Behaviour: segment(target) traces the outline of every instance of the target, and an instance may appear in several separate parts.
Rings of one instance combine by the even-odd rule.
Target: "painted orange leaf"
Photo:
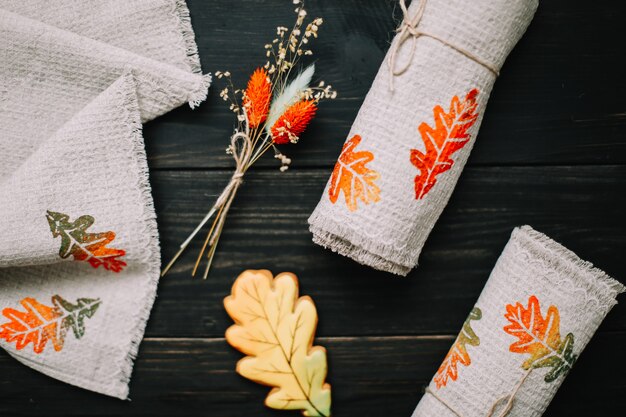
[[[458,377],[458,364],[469,366],[472,362],[466,345],[475,346],[480,346],[480,339],[471,327],[471,321],[482,319],[482,312],[478,307],[474,307],[466,320],[460,333],[438,370],[434,378],[434,381],[438,389],[447,385],[449,379],[456,381]]]
[[[250,128],[255,128],[260,126],[267,118],[269,111],[272,94],[272,86],[267,71],[263,68],[258,68],[252,75],[248,83],[244,98],[244,106],[246,109]]]
[[[344,193],[346,204],[350,211],[357,211],[357,201],[360,200],[366,205],[380,200],[380,190],[375,182],[381,177],[379,173],[365,166],[374,160],[374,154],[368,151],[356,151],[356,148],[360,143],[362,139],[360,135],[356,135],[347,141],[343,148],[342,152],[332,174],[329,191],[330,200],[335,205],[341,192]]]
[[[287,273],[280,274],[275,279],[269,271],[246,271],[239,276],[233,286],[231,295],[224,300],[225,309],[236,324],[230,327],[226,333],[226,339],[230,345],[248,356],[239,361],[236,369],[239,374],[246,378],[261,384],[273,387],[264,402],[268,407],[278,409],[301,410],[305,417],[330,417],[331,395],[331,386],[325,382],[327,371],[326,350],[320,346],[313,346],[314,338],[318,320],[315,306],[312,300],[306,296],[298,298],[298,281],[295,275]]]
[[[48,211],[46,215],[53,238],[61,237],[61,247],[59,252],[59,256],[64,259],[72,255],[75,261],[87,261],[94,269],[102,266],[107,270],[117,273],[121,272],[127,264],[118,258],[124,256],[126,252],[120,249],[109,248],[106,246],[115,239],[116,234],[112,231],[101,233],[90,233],[86,230],[92,226],[95,220],[92,216],[81,216],[73,222],[69,222],[69,216],[65,214]]]
[[[518,339],[508,348],[512,352],[522,354],[530,354],[529,358],[523,363],[522,367],[527,370],[531,369],[548,367],[553,369],[545,376],[545,382],[552,382],[562,374],[568,372],[577,357],[573,354],[574,336],[571,332],[562,340],[560,333],[560,314],[556,306],[549,306],[546,315],[542,315],[538,298],[534,295],[529,298],[527,308],[519,302],[514,305],[507,305],[505,318],[511,323],[504,327],[504,331]]]
[[[4,308],[2,314],[11,321],[0,325],[0,338],[10,343],[15,342],[17,350],[21,350],[32,342],[34,352],[38,354],[42,353],[48,342],[51,342],[55,351],[61,351],[64,345],[66,333],[71,329],[78,340],[85,334],[84,320],[93,316],[101,303],[99,299],[88,299],[82,298],[77,300],[75,305],[55,294],[52,298],[52,307],[39,303],[35,298],[25,298],[20,302],[25,311],[18,310],[11,308]]]
[[[425,146],[425,152],[412,148],[410,159],[412,164],[420,171],[415,180],[415,187],[416,199],[423,199],[437,182],[437,176],[451,169],[454,163],[451,156],[465,146],[470,140],[469,129],[474,125],[478,118],[477,107],[477,97],[480,92],[476,89],[472,89],[462,102],[458,96],[453,97],[448,113],[440,105],[434,106],[434,118],[435,124],[434,128],[424,122],[418,128]]]

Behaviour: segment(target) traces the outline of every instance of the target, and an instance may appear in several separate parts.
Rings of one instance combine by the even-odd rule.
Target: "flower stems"
[[[168,273],[200,231],[213,219],[211,227],[193,268],[192,277],[196,275],[206,252],[207,263],[203,276],[205,280],[208,276],[228,213],[245,174],[268,150],[274,149],[276,158],[281,162],[280,171],[285,172],[292,160],[277,150],[276,145],[295,144],[315,114],[319,102],[324,99],[335,99],[337,94],[330,85],[321,82],[316,86],[310,86],[316,68],[311,65],[292,79],[291,74],[302,56],[314,55],[311,49],[307,49],[309,42],[318,37],[318,30],[324,20],[318,17],[305,24],[307,14],[302,0],[295,0],[297,19],[291,30],[282,26],[277,27],[277,36],[272,42],[265,45],[266,63],[254,71],[245,90],[235,89],[230,72],[216,71],[217,79],[227,78],[227,85],[220,93],[220,97],[230,105],[230,109],[236,116],[236,127],[226,152],[234,158],[236,168],[232,178],[210,210],[200,223],[180,246],[178,251],[162,272],[162,277]]]

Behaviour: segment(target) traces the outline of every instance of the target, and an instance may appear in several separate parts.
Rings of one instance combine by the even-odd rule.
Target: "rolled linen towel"
[[[543,414],[568,372],[607,314],[616,303],[616,297],[626,290],[624,286],[559,244],[526,225],[514,231],[477,302],[451,349],[438,370],[412,417],[481,417],[502,416],[537,417]]]
[[[422,247],[449,199],[473,146],[494,81],[507,56],[524,33],[534,14],[539,0],[414,0],[408,11],[401,0],[405,19],[356,119],[335,169],[319,204],[309,220],[314,242],[371,267],[405,276],[417,263]]]

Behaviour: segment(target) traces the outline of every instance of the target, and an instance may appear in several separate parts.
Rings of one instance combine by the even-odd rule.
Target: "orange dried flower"
[[[252,75],[249,81],[245,94],[244,104],[247,114],[250,128],[255,128],[260,126],[267,118],[269,111],[272,93],[272,86],[267,71],[263,68],[258,68]]]
[[[296,143],[301,135],[315,115],[317,110],[317,105],[315,100],[305,100],[292,105],[278,120],[271,129],[273,142],[279,144]]]

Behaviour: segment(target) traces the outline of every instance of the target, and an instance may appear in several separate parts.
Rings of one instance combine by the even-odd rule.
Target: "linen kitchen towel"
[[[464,324],[458,337],[434,377],[414,413],[412,417],[483,417],[487,416],[538,417],[542,415],[569,371],[607,314],[616,303],[616,298],[626,288],[564,247],[526,225],[514,231],[477,302]]]
[[[0,208],[0,345],[20,362],[62,381],[115,397],[126,398],[132,366],[156,293],[160,264],[159,241],[140,124],[187,102],[194,106],[205,99],[211,78],[202,75],[187,7],[183,0],[3,0],[0,4]]]
[[[417,262],[425,241],[448,201],[474,144],[493,84],[507,56],[526,30],[536,10],[539,0],[414,0],[408,11],[401,0],[405,18],[354,124],[319,204],[309,219],[314,242],[371,267],[401,275],[407,275]]]

